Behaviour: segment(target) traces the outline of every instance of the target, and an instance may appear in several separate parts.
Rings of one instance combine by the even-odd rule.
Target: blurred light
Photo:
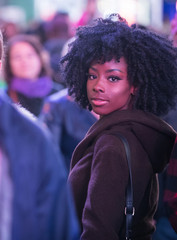
[[[163,29],[163,10],[164,0],[159,0],[153,1],[155,0],[150,0],[151,16],[151,20],[150,25],[153,26],[154,29],[159,29],[159,30]]]
[[[23,8],[22,8],[18,6],[10,5],[8,6],[4,6],[0,8],[0,17],[2,20],[12,22],[16,24],[22,25],[26,23],[26,14]]]
[[[144,0],[139,0],[138,2],[137,0],[136,18],[136,22],[142,25],[146,26],[150,25],[150,1]],[[159,6],[160,8],[160,5]]]
[[[61,11],[68,12],[68,13],[73,21],[77,21],[77,20],[80,16],[82,12],[85,1],[81,0],[42,0],[44,1],[39,0],[35,0],[35,8],[36,16],[39,18],[46,19],[50,19],[57,11]]]
[[[123,1],[112,0],[106,1],[108,0],[99,0],[98,3],[98,8],[101,13],[103,13],[103,16],[106,16],[112,13],[117,13],[121,15],[121,17],[125,18],[129,24],[131,24],[136,21],[137,4],[136,0],[121,0]]]

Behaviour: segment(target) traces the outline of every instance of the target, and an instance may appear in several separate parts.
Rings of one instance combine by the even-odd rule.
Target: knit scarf
[[[37,97],[42,98],[46,96],[51,92],[52,86],[52,82],[51,78],[47,77],[48,76],[38,77],[35,81],[31,81],[30,79],[17,78],[17,77],[12,78],[11,85],[10,83],[9,89],[15,91],[24,95],[27,97],[32,97],[30,98]]]

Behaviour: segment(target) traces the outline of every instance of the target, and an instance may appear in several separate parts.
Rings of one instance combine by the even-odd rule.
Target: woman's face
[[[134,92],[134,87],[130,85],[127,79],[127,65],[125,59],[122,57],[119,62],[113,59],[108,62],[103,63],[105,64],[95,63],[90,66],[88,74],[87,87],[87,93],[89,101],[92,107],[93,111],[101,116],[106,115],[116,110],[122,110],[130,108],[130,102],[132,95]]]
[[[41,61],[36,51],[35,50],[29,43],[25,42],[17,42],[19,43],[15,43],[11,48],[10,53],[10,65],[12,73],[15,77],[28,79],[35,80],[39,75],[41,70],[42,64],[41,66]]]

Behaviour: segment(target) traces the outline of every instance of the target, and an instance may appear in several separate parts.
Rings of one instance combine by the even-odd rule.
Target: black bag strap
[[[132,179],[131,162],[131,157],[129,144],[127,140],[123,135],[119,133],[115,133],[114,135],[118,137],[122,142],[124,146],[127,160],[128,164],[129,172],[129,177],[127,189],[126,196],[126,204],[125,208],[126,222],[126,240],[131,240],[132,232],[132,223],[133,217],[135,213],[135,209],[133,206],[133,186]]]

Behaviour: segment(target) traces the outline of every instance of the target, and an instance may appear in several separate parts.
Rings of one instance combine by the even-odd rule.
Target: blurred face
[[[32,80],[33,81],[38,77],[41,70],[41,62],[39,57],[34,48],[29,44],[25,42],[18,42],[20,43],[16,43],[11,47],[10,56],[10,62],[11,70],[13,74],[15,77],[24,78],[26,79],[27,78]]]
[[[89,101],[92,107],[93,111],[101,116],[106,115],[116,110],[124,110],[130,108],[130,101],[135,90],[133,86],[130,86],[129,82],[127,79],[127,65],[123,56],[118,63],[114,59],[110,61],[103,64],[95,63],[90,66],[88,74],[87,87],[87,93]]]

